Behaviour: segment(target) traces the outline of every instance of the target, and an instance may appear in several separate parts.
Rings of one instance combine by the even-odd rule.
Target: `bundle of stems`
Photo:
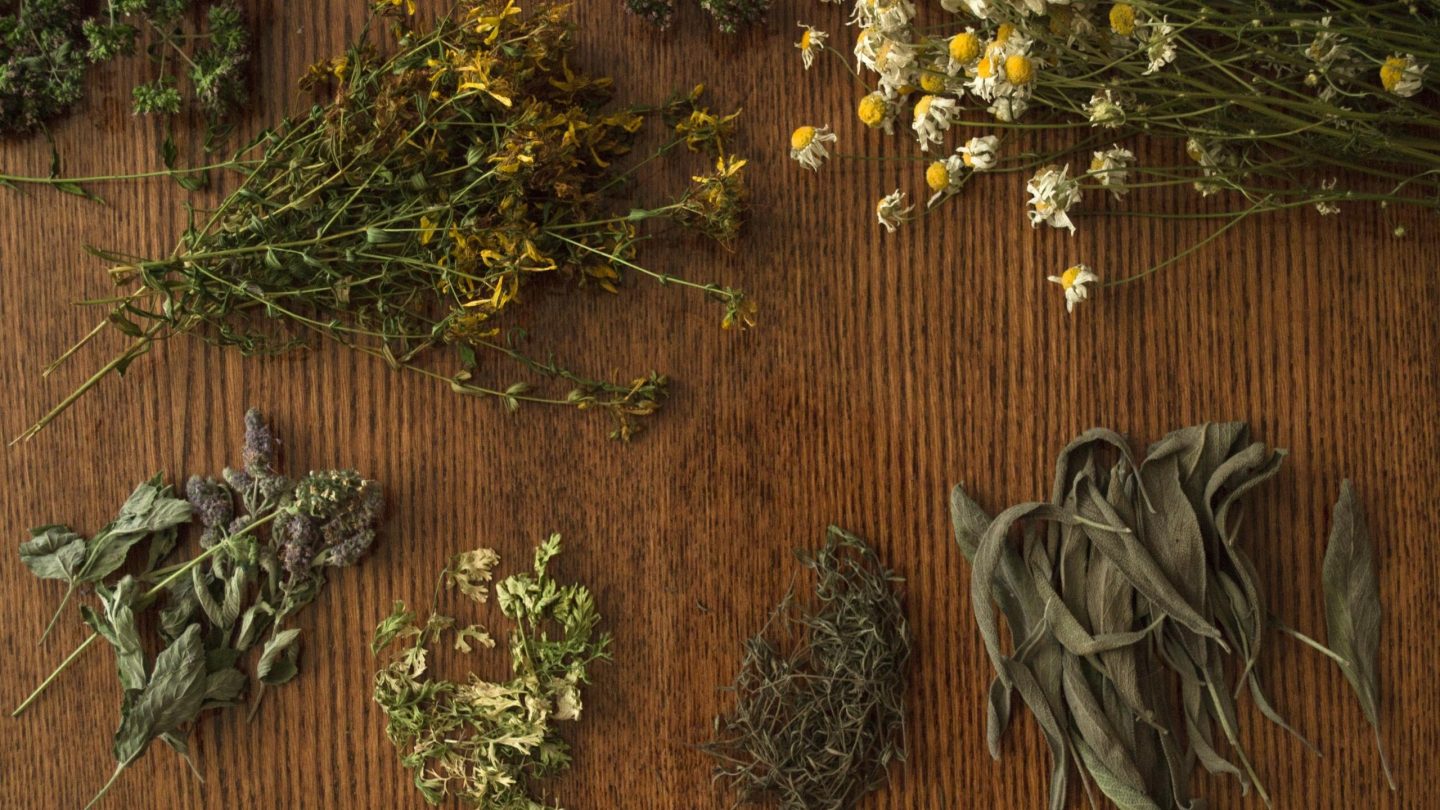
[[[850,23],[859,29],[854,52],[864,93],[857,110],[864,125],[893,132],[897,123],[914,133],[932,208],[960,193],[976,172],[1018,173],[1028,178],[1030,222],[1074,230],[1073,218],[1085,215],[1212,219],[1221,223],[1206,243],[1247,217],[1309,206],[1322,215],[1346,214],[1364,206],[1378,208],[1396,237],[1407,234],[1398,206],[1440,211],[1440,106],[1425,80],[1429,65],[1440,58],[1440,8],[1433,3],[1304,0],[1279,7],[1263,0],[1124,2],[1049,2],[1045,0],[944,0],[918,8],[908,0],[857,0]],[[1189,188],[1219,199],[1195,213],[1174,211],[1175,196],[1156,192]],[[881,223],[893,227],[917,215],[893,196],[877,210]],[[807,27],[800,46],[810,60],[829,47],[824,33]],[[791,154],[816,167],[809,128],[795,137]],[[1108,284],[1133,281],[1177,260],[1176,256]],[[1109,195],[1115,204],[1086,206]],[[1141,189],[1127,204],[1118,200]]]
[[[332,92],[327,102],[261,136],[222,167],[243,173],[240,185],[213,210],[195,213],[174,253],[158,260],[94,250],[115,265],[108,272],[125,291],[103,301],[107,318],[59,361],[108,328],[127,335],[129,344],[23,435],[31,436],[97,383],[172,335],[189,334],[251,354],[283,352],[317,335],[443,382],[457,393],[496,398],[512,410],[527,402],[606,412],[614,418],[614,437],[629,438],[665,395],[666,377],[654,372],[616,383],[592,379],[520,353],[518,331],[502,332],[503,316],[538,285],[561,289],[591,286],[617,294],[626,276],[637,274],[691,288],[724,304],[723,327],[749,326],[755,310],[740,291],[647,270],[634,260],[642,222],[664,219],[726,243],[739,232],[744,204],[743,161],[727,152],[735,116],[713,114],[699,103],[700,88],[657,106],[610,109],[611,80],[583,75],[569,65],[575,36],[564,3],[538,0],[528,13],[511,0],[466,0],[426,32],[414,29],[402,5],[379,2],[362,37],[341,57],[313,66],[302,84]],[[715,166],[667,204],[616,210],[615,198],[638,166],[683,144]],[[560,381],[554,393],[533,392],[529,382],[487,385],[471,380],[481,350],[510,358],[533,373]],[[650,118],[664,119],[670,135],[649,158],[620,167]],[[379,55],[368,33],[388,18],[397,39],[391,56]],[[459,370],[437,369],[431,348],[455,346]],[[65,184],[107,178],[66,178]]]

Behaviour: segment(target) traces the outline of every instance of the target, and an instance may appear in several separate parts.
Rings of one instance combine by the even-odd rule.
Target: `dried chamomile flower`
[[[797,128],[791,135],[790,157],[806,168],[817,171],[830,155],[826,148],[825,143],[835,143],[837,138],[828,126],[817,127],[807,125]]]
[[[889,232],[893,232],[909,218],[914,209],[914,205],[906,206],[906,194],[902,191],[897,189],[880,200],[876,207],[876,220]]]
[[[1099,283],[1100,277],[1085,264],[1077,264],[1068,268],[1059,276],[1048,276],[1047,280],[1060,286],[1065,296],[1067,313],[1073,313],[1076,304],[1088,300],[1089,294],[1089,285]]]
[[[1109,149],[1093,152],[1088,175],[1098,181],[1100,185],[1118,199],[1127,192],[1126,183],[1130,170],[1136,158],[1131,150],[1112,145]]]
[[[984,172],[992,169],[998,164],[998,153],[999,137],[992,135],[971,138],[957,151],[966,166],[976,172]]]
[[[802,62],[805,69],[809,70],[814,64],[817,53],[823,52],[828,35],[825,32],[808,25],[800,23],[802,30],[801,36],[795,47],[801,51]]]
[[[1051,165],[1040,168],[1027,185],[1027,192],[1031,195],[1028,214],[1033,228],[1043,223],[1058,228],[1068,229],[1073,235],[1075,227],[1067,212],[1080,201],[1082,195],[1078,181],[1068,175],[1069,167]]]
[[[1407,98],[1414,96],[1422,89],[1424,75],[1429,66],[1417,61],[1415,56],[1408,55],[1393,55],[1387,58],[1381,66],[1379,72],[1381,84],[1386,91],[1396,96]]]

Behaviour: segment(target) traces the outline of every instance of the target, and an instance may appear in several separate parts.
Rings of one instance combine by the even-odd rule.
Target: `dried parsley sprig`
[[[190,477],[182,501],[157,477],[139,486],[112,523],[88,540],[64,526],[41,527],[19,548],[22,561],[40,578],[66,580],[71,593],[77,585],[93,585],[101,609],[84,606],[80,611],[93,632],[11,715],[18,716],[98,638],[114,647],[122,692],[121,721],[114,739],[115,773],[90,803],[95,804],[156,739],[188,758],[185,731],[204,711],[240,704],[253,678],[259,685],[252,699],[252,715],[264,686],[286,683],[298,673],[298,628],[285,628],[288,619],[315,599],[325,584],[325,569],[354,565],[373,543],[383,504],[380,485],[348,470],[313,471],[296,480],[279,471],[280,443],[257,410],[247,413],[242,467],[224,470],[223,479]],[[202,551],[185,561],[160,567],[176,548],[181,528],[194,527]],[[102,581],[126,564],[129,550],[146,540],[146,559],[141,570],[110,583]],[[151,659],[140,627],[153,617],[163,649]],[[252,671],[245,668],[245,659],[258,649]]]
[[[887,782],[889,764],[905,757],[904,704],[911,639],[901,601],[893,586],[900,579],[882,565],[874,551],[862,539],[831,526],[824,546],[812,556],[800,555],[801,562],[816,575],[815,604],[802,607],[788,595],[774,611],[764,630],[746,643],[741,669],[734,686],[735,708],[716,719],[716,737],[703,747],[716,761],[715,778],[735,791],[734,805],[771,801],[788,810],[844,810]]]
[[[167,337],[185,333],[250,354],[277,353],[319,336],[436,380],[460,394],[494,398],[512,410],[533,402],[611,415],[617,438],[629,438],[665,397],[667,378],[654,372],[614,383],[593,379],[522,353],[512,314],[535,291],[592,287],[619,294],[624,278],[637,275],[697,291],[724,304],[723,327],[753,324],[754,306],[739,290],[648,270],[635,261],[644,223],[662,219],[727,243],[740,229],[745,207],[744,161],[729,151],[735,116],[713,114],[699,102],[699,89],[656,107],[611,108],[611,80],[577,73],[569,62],[575,39],[564,3],[537,0],[527,13],[514,2],[467,0],[428,30],[412,30],[401,6],[383,2],[375,19],[390,19],[398,36],[390,55],[380,55],[366,34],[341,57],[312,67],[304,83],[329,95],[305,115],[265,134],[231,163],[245,179],[214,211],[192,223],[171,258],[140,261],[107,252],[113,280],[128,290],[105,302],[110,315],[81,345],[108,326],[128,337],[130,344],[27,432],[33,435],[84,392]],[[618,210],[616,197],[636,167],[622,168],[647,119],[663,119],[671,134],[652,156],[668,155],[681,146],[705,154],[706,171],[667,204]],[[529,372],[555,380],[553,393],[535,391],[530,381],[488,385],[477,383],[482,353],[515,361]],[[456,364],[437,368],[433,348],[454,347]]]
[[[1240,741],[1237,701],[1246,690],[1261,714],[1315,749],[1278,714],[1261,685],[1258,664],[1272,623],[1341,664],[1355,685],[1370,721],[1377,721],[1373,649],[1348,661],[1356,627],[1372,634],[1380,613],[1368,542],[1352,504],[1343,496],[1326,562],[1326,596],[1335,651],[1275,621],[1265,607],[1259,574],[1242,544],[1241,500],[1278,471],[1285,454],[1253,441],[1244,423],[1203,424],[1174,432],[1152,446],[1138,466],[1126,440],[1100,428],[1085,432],[1060,452],[1051,500],[1014,505],[992,518],[958,485],[950,495],[956,541],[972,564],[971,602],[982,637],[997,674],[989,692],[989,750],[997,760],[1016,694],[1032,712],[1052,753],[1051,809],[1064,807],[1069,777],[1077,771],[1119,808],[1190,807],[1190,778],[1197,762],[1212,774],[1226,774],[1271,801]],[[1005,650],[998,620],[1003,616],[1013,645]]]
[[[515,625],[508,638],[513,674],[508,682],[489,682],[472,672],[464,683],[440,679],[430,674],[430,653],[448,633],[456,650],[467,653],[475,646],[494,647],[495,640],[483,625],[459,626],[454,619],[434,612],[422,621],[401,602],[396,602],[392,614],[377,626],[371,646],[374,655],[393,647],[375,680],[373,696],[387,716],[387,735],[397,747],[403,765],[414,772],[414,783],[429,804],[438,804],[449,795],[485,810],[538,810],[545,806],[530,796],[536,780],[555,774],[569,764],[568,745],[559,734],[557,722],[579,720],[582,688],[592,662],[608,658],[609,634],[595,632],[601,618],[588,589],[579,584],[561,585],[546,572],[548,564],[561,550],[560,535],[552,535],[536,547],[532,572],[510,575],[494,589],[500,612]],[[491,549],[480,549],[455,556],[441,574],[434,600],[437,604],[442,589],[456,589],[479,604],[488,600],[488,584],[500,557]]]

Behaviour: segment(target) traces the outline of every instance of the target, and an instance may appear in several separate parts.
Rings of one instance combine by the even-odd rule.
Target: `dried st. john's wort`
[[[1324,565],[1330,649],[1273,619],[1265,608],[1260,576],[1242,542],[1242,500],[1278,471],[1285,454],[1253,441],[1244,423],[1202,424],[1172,433],[1152,446],[1138,465],[1127,441],[1107,429],[1088,430],[1060,452],[1050,501],[1017,504],[992,518],[959,486],[950,501],[956,540],[972,566],[971,599],[982,638],[997,673],[989,691],[988,749],[998,759],[1016,693],[1038,722],[1052,755],[1050,807],[1061,810],[1073,771],[1120,808],[1190,807],[1190,781],[1195,762],[1270,800],[1241,743],[1236,701],[1246,691],[1261,714],[1313,747],[1283,720],[1263,690],[1258,667],[1272,624],[1341,663],[1371,723],[1379,723],[1376,659],[1380,605],[1370,542],[1351,485],[1345,483]],[[1012,646],[1005,650],[999,617],[1004,616]]]
[[[900,597],[894,588],[899,578],[883,566],[873,549],[862,539],[831,526],[824,546],[812,555],[800,554],[800,560],[816,577],[814,601],[803,605],[789,595],[776,607],[765,629],[746,643],[740,672],[732,688],[736,699],[732,709],[715,720],[715,737],[704,749],[716,760],[715,779],[733,791],[735,805],[766,802],[788,810],[846,810],[887,782],[890,762],[905,759],[904,700],[911,639]]]
[[[536,547],[532,571],[512,575],[498,582],[493,592],[502,615],[514,624],[507,637],[511,660],[511,678],[491,682],[472,672],[465,681],[446,680],[433,674],[433,655],[447,638],[460,653],[497,644],[489,629],[480,624],[460,625],[454,618],[433,612],[422,620],[400,601],[375,630],[371,652],[386,655],[386,663],[375,676],[373,698],[387,716],[387,736],[396,746],[402,765],[414,773],[414,784],[430,805],[452,797],[481,810],[546,810],[551,806],[533,798],[541,780],[566,768],[570,760],[568,743],[560,736],[559,723],[579,720],[588,668],[596,660],[608,658],[609,634],[596,632],[601,618],[589,589],[579,584],[561,584],[547,571],[551,560],[562,551],[560,535],[552,535]],[[475,603],[485,603],[499,555],[491,549],[479,549],[454,556],[440,576],[445,590],[455,589]]]
[[[383,504],[380,485],[350,470],[321,470],[293,479],[280,471],[280,442],[257,410],[246,413],[243,464],[216,478],[191,476],[182,497],[158,476],[139,485],[112,522],[87,539],[65,525],[37,527],[18,549],[23,563],[38,577],[66,582],[66,602],[78,587],[93,588],[100,606],[82,606],[81,615],[94,632],[11,715],[19,715],[99,638],[113,646],[123,699],[112,751],[116,764],[112,777],[90,804],[95,804],[125,771],[158,739],[189,760],[186,738],[190,726],[205,711],[242,704],[253,681],[259,684],[251,696],[251,713],[258,707],[261,688],[288,682],[298,673],[299,629],[285,624],[318,596],[326,583],[326,570],[354,565],[374,542]],[[199,552],[185,560],[167,565],[187,529],[198,538]],[[133,572],[117,576],[128,563]],[[141,629],[154,626],[156,638]]]
[[[516,321],[530,297],[586,287],[620,295],[631,277],[646,276],[665,286],[688,288],[723,305],[722,327],[753,324],[754,308],[740,291],[650,270],[636,262],[637,245],[651,235],[688,230],[728,244],[741,228],[745,204],[744,162],[730,150],[736,115],[713,113],[700,102],[700,88],[656,106],[613,107],[611,79],[580,73],[571,62],[577,36],[564,3],[537,0],[525,10],[511,0],[468,0],[426,30],[413,29],[402,5],[383,1],[372,21],[387,20],[397,37],[381,51],[371,28],[339,58],[313,66],[303,83],[326,96],[304,115],[267,132],[227,164],[244,179],[216,208],[194,216],[173,256],[149,261],[102,252],[122,293],[105,301],[108,327],[125,335],[129,345],[26,434],[32,435],[99,380],[123,369],[165,337],[190,334],[249,354],[280,353],[316,339],[327,339],[439,382],[459,394],[493,398],[511,411],[534,402],[607,414],[618,438],[628,438],[662,403],[668,379],[653,371],[610,381],[585,377],[548,358],[521,353],[527,332],[543,331],[543,324]],[[636,206],[629,180],[651,158],[673,159],[687,152],[700,154],[691,184],[660,205]],[[649,158],[628,159],[649,119],[663,122],[666,136]],[[478,378],[503,374],[497,363],[514,363],[526,376],[515,382],[481,383]],[[652,317],[632,303],[631,317]]]

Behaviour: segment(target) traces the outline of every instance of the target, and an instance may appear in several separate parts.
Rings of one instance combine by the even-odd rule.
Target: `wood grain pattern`
[[[1203,233],[1193,225],[1086,219],[1076,237],[1024,227],[1019,184],[997,180],[894,236],[872,226],[872,201],[896,184],[921,193],[918,167],[839,160],[814,177],[790,164],[781,146],[795,124],[833,122],[846,152],[883,155],[898,149],[855,124],[848,76],[831,61],[805,75],[790,44],[797,17],[841,35],[840,7],[780,1],[768,30],[730,39],[713,34],[690,2],[665,36],[619,14],[618,0],[582,0],[582,65],[614,74],[623,99],[644,100],[705,80],[718,104],[747,108],[739,150],[753,159],[754,227],[733,253],[694,243],[646,250],[646,262],[744,286],[763,302],[761,327],[746,334],[721,333],[716,309],[645,284],[623,297],[537,299],[523,319],[540,347],[619,375],[656,367],[676,377],[673,401],[633,446],[606,442],[596,422],[534,408],[516,418],[332,347],[274,360],[247,360],[192,341],[171,341],[86,399],[35,440],[4,450],[0,533],[17,544],[31,524],[63,520],[89,532],[102,524],[135,482],[157,470],[212,472],[234,457],[247,404],[272,413],[295,466],[353,465],[387,484],[393,509],[382,544],[367,564],[344,573],[301,621],[308,638],[300,679],[274,692],[253,724],[231,713],[206,719],[192,737],[204,785],[161,748],[120,781],[107,808],[379,808],[424,806],[399,767],[368,693],[373,664],[362,642],[393,600],[425,594],[447,554],[483,543],[520,562],[536,538],[560,530],[570,543],[559,570],[591,584],[615,634],[615,664],[597,668],[572,772],[553,786],[570,808],[722,808],[696,744],[705,739],[744,640],[797,575],[791,549],[818,544],[831,521],[871,539],[905,577],[917,651],[910,705],[911,761],[867,808],[1027,808],[1043,806],[1048,755],[1028,718],[1016,724],[998,767],[985,755],[983,696],[990,673],[968,606],[968,569],[949,535],[945,493],[961,480],[991,509],[1046,493],[1055,451],[1077,431],[1101,423],[1145,441],[1200,420],[1249,419],[1260,438],[1292,450],[1286,469],[1248,517],[1251,541],[1273,610],[1312,634],[1324,633],[1319,574],[1330,508],[1343,475],[1356,480],[1376,537],[1384,603],[1384,734],[1403,792],[1384,791],[1368,730],[1337,668],[1282,639],[1262,672],[1279,706],[1324,752],[1319,760],[1247,710],[1244,736],[1279,807],[1439,807],[1440,690],[1435,689],[1440,471],[1437,241],[1432,220],[1424,237],[1394,241],[1368,212],[1321,220],[1310,213],[1239,226],[1227,239],[1145,283],[1106,293],[1070,318],[1044,275],[1079,259],[1114,274],[1173,253]],[[0,193],[1,430],[10,437],[83,378],[84,361],[42,380],[40,368],[91,326],[91,313],[66,304],[108,289],[84,243],[155,254],[173,246],[183,215],[181,191],[161,181],[106,188],[107,208],[50,192]],[[0,721],[0,807],[78,808],[107,775],[116,704],[110,654],[92,653],[23,719]],[[364,19],[362,2],[250,0],[259,29],[259,105],[246,131],[304,103],[291,82],[307,63],[338,50]],[[44,647],[33,644],[60,590],[33,580],[9,549],[0,558],[0,705],[13,706],[85,633],[67,620]],[[160,128],[130,117],[119,90],[134,70],[105,68],[90,76],[91,100],[55,133],[71,174],[155,165]],[[0,168],[43,173],[49,152],[41,140],[0,146]],[[1226,783],[1200,786],[1216,808],[1259,806]]]

